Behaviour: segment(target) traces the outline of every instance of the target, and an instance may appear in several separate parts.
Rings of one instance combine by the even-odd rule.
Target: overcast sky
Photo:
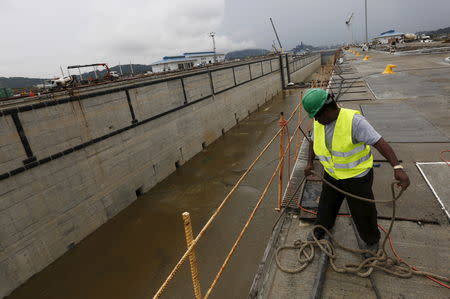
[[[38,0],[0,0],[0,20],[1,36],[0,59],[0,76],[52,77],[60,74],[59,65],[65,69],[68,65],[105,62],[112,66],[128,63],[150,64],[166,55],[178,55],[184,52],[212,50],[212,43],[207,34],[212,31],[216,32],[216,43],[218,52],[255,47],[269,49],[275,38],[268,17],[273,18],[284,48],[290,49],[302,41],[309,44],[320,45],[350,41],[351,35],[344,22],[351,12],[355,13],[352,26],[353,37],[361,41],[364,37],[364,0],[272,0],[126,0],[80,0],[70,1]],[[373,37],[386,30],[393,29],[404,32],[412,32],[435,29],[450,26],[450,0],[368,0],[368,25],[369,37]]]

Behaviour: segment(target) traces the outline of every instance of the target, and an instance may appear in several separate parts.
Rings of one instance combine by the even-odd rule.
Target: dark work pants
[[[376,243],[380,238],[380,233],[377,226],[377,212],[375,204],[359,200],[349,197],[347,200],[352,216],[360,237],[364,241],[368,244]],[[338,213],[345,196],[323,182],[318,211],[318,215],[315,224],[319,224],[329,229],[333,228]],[[374,199],[372,190],[373,178],[373,169],[371,169],[368,174],[360,178],[354,178],[339,180],[333,178],[325,172],[325,179],[337,187],[343,190],[359,196]]]

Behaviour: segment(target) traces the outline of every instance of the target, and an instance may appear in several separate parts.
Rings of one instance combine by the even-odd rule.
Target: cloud
[[[87,0],[66,1],[54,0],[27,1],[23,0],[0,0],[2,43],[0,50],[0,76],[34,76],[51,77],[60,74],[59,66],[105,62],[112,65],[131,62],[149,64],[166,55],[177,55],[190,51],[203,51],[212,49],[212,42],[208,32],[216,31],[216,44],[218,52],[254,47],[270,48],[275,37],[268,17],[273,18],[284,48],[289,49],[301,42],[317,45],[348,41],[351,36],[343,22],[350,12],[355,12],[352,29],[355,40],[364,39],[364,0],[322,0],[312,1],[284,0],[280,1],[266,0]],[[449,26],[448,19],[450,0],[436,0],[425,2],[421,0],[380,0],[368,2],[368,29],[370,37],[392,28],[405,32],[428,30]]]
[[[84,64],[105,61],[114,66],[118,61],[149,64],[166,55],[176,55],[191,51],[203,51],[212,49],[212,42],[207,33],[217,31],[216,40],[217,51],[221,52],[255,46],[253,39],[235,40],[230,36],[219,32],[224,19],[225,0],[163,0],[95,1],[89,0],[67,1],[44,0],[25,4],[21,1],[8,2],[5,13],[6,17],[0,20],[0,27],[11,28],[6,39],[11,41],[7,54],[4,49],[0,49],[0,76],[42,76],[47,77],[59,73],[59,65]],[[21,16],[18,23],[17,15]],[[15,24],[14,28],[9,25]]]

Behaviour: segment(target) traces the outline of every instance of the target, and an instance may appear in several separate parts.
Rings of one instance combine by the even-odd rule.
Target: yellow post
[[[201,293],[201,288],[199,279],[198,270],[196,259],[195,252],[193,249],[189,255],[190,266],[191,268],[191,273],[193,285],[194,293],[196,299],[200,299],[202,298]],[[190,247],[193,241],[193,237],[192,226],[190,216],[191,215],[187,212],[183,212],[182,215],[184,223],[185,234],[187,246],[188,249]]]
[[[283,172],[284,160],[280,167],[279,171],[278,192],[278,204],[277,208],[274,209],[277,211],[281,211],[282,199],[283,179]],[[282,129],[280,135],[280,146],[279,159],[281,160],[283,157],[283,153],[284,153],[283,149],[284,137],[284,129],[285,121],[283,112],[281,112],[280,115],[280,120],[279,122]]]

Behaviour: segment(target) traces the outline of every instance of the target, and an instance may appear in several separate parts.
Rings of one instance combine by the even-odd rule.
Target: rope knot
[[[293,247],[300,248],[302,246],[303,242],[301,239],[299,239],[295,241],[293,245],[295,246]]]
[[[288,123],[286,120],[280,120],[279,123],[280,127],[286,127]]]

